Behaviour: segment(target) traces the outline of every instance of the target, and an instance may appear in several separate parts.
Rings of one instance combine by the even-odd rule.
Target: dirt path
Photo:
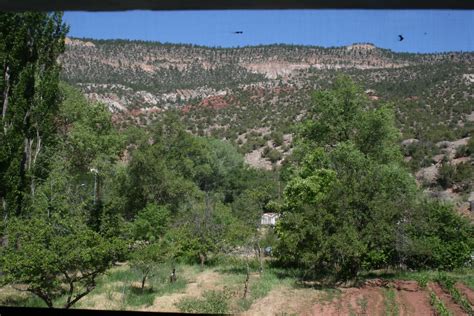
[[[311,310],[311,308],[317,301],[320,291],[309,289],[296,289],[280,286],[271,290],[268,295],[256,301],[249,310],[242,314],[246,316],[255,315],[264,316],[288,314],[291,315],[305,315],[306,311]]]
[[[437,283],[430,283],[428,286],[437,296],[444,304],[448,310],[450,310],[453,314],[457,316],[460,315],[464,316],[468,316],[468,315],[460,306],[456,304],[452,298],[448,293],[444,292],[440,285]]]
[[[175,293],[167,295],[157,297],[154,301],[153,305],[140,309],[140,311],[149,311],[172,312],[180,312],[175,305],[179,300],[185,297],[198,297],[202,295],[205,291],[209,290],[213,290],[217,289],[219,282],[221,278],[220,274],[213,271],[207,270],[202,272],[197,275],[195,280],[191,280],[188,284],[186,288],[184,293]]]
[[[465,285],[465,284],[458,282],[455,286],[458,291],[465,296],[471,305],[472,306],[474,306],[474,290],[473,290]]]

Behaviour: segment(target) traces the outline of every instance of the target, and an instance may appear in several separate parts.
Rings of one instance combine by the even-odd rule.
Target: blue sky
[[[421,52],[474,51],[474,11],[438,10],[257,10],[231,10],[229,11],[135,11],[113,12],[65,12],[64,19],[70,26],[69,36],[102,39],[135,39],[176,43],[189,43],[210,46],[232,47],[251,45],[281,43],[326,46],[337,46],[346,45],[356,42],[371,42],[378,46],[401,52]],[[400,42],[398,37],[400,33],[405,39]],[[244,34],[234,34],[233,31],[242,31]]]

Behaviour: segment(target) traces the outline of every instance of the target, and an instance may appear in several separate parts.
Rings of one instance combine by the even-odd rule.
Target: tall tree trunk
[[[85,290],[81,293],[77,294],[70,302],[68,302],[64,305],[64,309],[68,309],[72,306],[83,297],[85,296],[92,291],[95,287],[96,286],[95,281],[93,283],[87,286]]]
[[[244,291],[243,298],[245,299],[247,295],[248,291],[248,286],[250,274],[249,265],[247,259],[246,261],[246,278],[244,286]]]
[[[8,236],[6,233],[6,228],[8,219],[8,215],[6,207],[6,201],[4,197],[2,197],[2,201],[3,219],[3,224],[5,231],[4,229],[5,234],[2,236],[0,236],[0,247],[7,247],[8,245]]]
[[[40,146],[42,145],[41,140],[42,140],[38,129],[36,129],[36,145],[35,152],[33,156],[33,165],[35,164],[38,156],[40,152],[42,147]]]
[[[259,273],[261,274],[263,271],[263,259],[261,251],[260,241],[260,237],[258,236],[257,235],[257,240],[255,246],[255,250],[256,258],[258,259],[260,267],[259,268]]]
[[[145,274],[142,279],[141,286],[141,290],[143,293],[145,285],[147,277],[147,274]]]
[[[200,260],[200,262],[201,270],[205,269],[204,268],[205,261],[206,259],[206,255],[201,253],[199,254]]]
[[[69,291],[67,300],[66,305],[67,307],[71,302],[71,301],[74,291],[74,284],[67,274],[66,272],[65,274],[67,282],[68,280],[69,286]]]
[[[5,197],[2,197],[2,203],[3,217],[4,225],[6,225],[8,218],[7,207],[7,203]]]
[[[33,178],[31,179],[30,188],[32,198],[34,198],[35,194],[35,179]]]
[[[10,84],[10,80],[9,67],[5,62],[4,69],[4,75],[5,85],[3,93],[3,102],[2,115],[2,119],[5,120],[5,118],[7,111],[8,107]],[[4,122],[4,127],[6,130],[6,122]]]
[[[27,160],[26,169],[27,171],[31,170],[32,160],[32,151],[34,140],[32,139],[27,139],[27,147],[25,148],[27,156]]]
[[[37,156],[41,147],[39,146],[41,146],[40,142],[38,138],[36,138],[36,147],[33,153],[33,147],[34,139],[30,140],[29,159],[28,166],[28,170],[32,170],[35,164]],[[32,198],[34,198],[35,192],[35,177],[31,177],[30,182],[30,191]]]
[[[25,168],[27,159],[26,153],[24,150],[22,157],[19,168],[19,185],[16,189],[21,192],[16,194],[16,204],[17,202],[16,209],[16,215],[18,216],[21,214],[23,201],[23,196],[22,192],[24,192],[25,185],[26,179],[26,172]]]
[[[177,278],[176,273],[176,271],[174,267],[170,276],[170,283],[172,283],[176,282]]]
[[[48,307],[49,308],[54,308],[52,300],[47,294],[39,290],[26,290],[36,295],[45,302],[45,303]]]

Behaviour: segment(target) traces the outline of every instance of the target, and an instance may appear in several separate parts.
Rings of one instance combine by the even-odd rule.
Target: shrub
[[[455,158],[465,157],[470,155],[469,150],[468,152],[468,147],[465,145],[461,145],[456,149]]]
[[[471,254],[474,247],[474,227],[470,224],[468,220],[462,217],[455,212],[452,206],[435,201],[425,201],[419,205],[406,229],[405,234],[410,238],[406,245],[407,248],[404,254],[406,257],[406,263],[409,268],[420,269],[424,269],[435,268],[449,270],[462,267],[470,260]]]
[[[438,171],[437,182],[443,189],[446,189],[452,186],[454,182],[454,179],[456,171],[456,167],[446,162],[444,162]]]
[[[474,181],[474,166],[469,163],[462,163],[456,166],[456,171],[454,177],[454,183],[459,187],[460,191],[469,191],[471,188],[472,184]]]
[[[278,161],[282,158],[282,155],[279,150],[273,149],[274,148],[270,149],[269,147],[265,147],[265,148],[262,154],[263,156],[264,157],[269,159],[272,163],[276,163]]]
[[[467,146],[467,151],[469,155],[474,156],[474,136],[471,136],[468,142],[466,148]]]
[[[271,133],[271,138],[272,138],[274,143],[277,147],[282,145],[284,141],[283,136],[284,135],[280,132],[276,132],[276,131]]]

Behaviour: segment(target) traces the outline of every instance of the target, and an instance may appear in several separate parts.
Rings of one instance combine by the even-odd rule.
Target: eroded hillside
[[[405,160],[421,183],[437,192],[443,191],[452,199],[463,201],[472,188],[472,180],[459,193],[459,185],[445,186],[438,183],[438,169],[447,164],[458,165],[462,157],[464,179],[473,175],[470,154],[466,145],[446,156],[439,142],[446,141],[468,140],[474,130],[474,53],[413,54],[397,53],[365,43],[329,48],[309,46],[274,45],[237,48],[213,48],[198,46],[122,40],[90,40],[68,39],[66,52],[61,58],[64,79],[80,88],[88,98],[105,103],[114,114],[114,121],[121,126],[132,124],[145,125],[152,122],[168,109],[178,109],[188,130],[197,135],[208,135],[230,141],[245,155],[248,163],[259,168],[271,169],[275,165],[281,165],[285,157],[291,154],[295,123],[304,120],[313,90],[325,89],[343,72],[361,85],[374,107],[390,102],[395,109],[404,142]]]

